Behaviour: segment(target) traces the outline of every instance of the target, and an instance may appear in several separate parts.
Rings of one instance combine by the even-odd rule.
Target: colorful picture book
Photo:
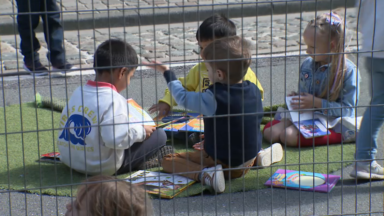
[[[50,152],[52,153],[42,154],[40,160],[39,158],[38,162],[53,163],[63,163],[60,160],[60,153],[58,152]]]
[[[267,181],[264,185],[269,186],[299,190],[300,189],[304,191],[313,191],[327,193],[331,191],[337,183],[340,180],[341,176],[335,175],[330,175],[310,172],[298,171],[290,170],[278,169]]]
[[[202,116],[197,117],[187,122],[183,127],[178,130],[182,132],[184,131],[193,132],[199,132],[203,133],[204,131],[204,122]]]
[[[158,195],[163,198],[172,199],[186,189],[195,182],[195,181],[188,178],[172,174],[140,170],[131,175],[131,176],[127,178],[127,181],[133,184],[143,186],[147,193],[155,195]]]
[[[300,97],[298,96],[292,96],[290,97],[286,97],[286,100],[287,106],[290,112],[291,121],[306,139],[310,139],[311,138],[324,136],[330,134],[329,130],[327,129],[319,119],[315,117],[314,113],[310,111],[295,111],[292,106],[291,104],[292,102],[292,98],[296,97]]]
[[[127,100],[128,106],[128,113],[129,123],[136,124],[148,125],[152,126],[156,126],[156,124],[148,113],[142,109],[143,108],[132,99],[131,98]]]
[[[182,121],[179,123],[174,123],[170,124],[163,128],[165,132],[186,132],[184,131],[191,132],[204,132],[204,122],[202,116],[197,113],[183,113],[179,112],[181,113],[172,113],[172,118],[169,119],[174,119],[176,115],[178,117],[186,116],[190,120],[186,121]],[[166,120],[165,118],[163,121]]]
[[[313,119],[315,120],[310,119],[308,120],[301,121],[299,122],[293,122],[295,126],[299,129],[302,135],[307,139],[309,139],[315,137],[319,137],[324,136],[330,134],[330,133],[318,119]]]

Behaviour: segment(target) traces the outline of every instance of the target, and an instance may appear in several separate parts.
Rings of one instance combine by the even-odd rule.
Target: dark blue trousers
[[[16,0],[18,9],[18,17],[17,15],[18,29],[21,40],[20,46],[21,52],[24,56],[24,61],[26,65],[31,65],[35,62],[39,61],[39,56],[38,51],[40,48],[40,44],[35,35],[35,31],[40,21],[40,17],[43,21],[43,25],[45,37],[49,52],[48,51],[47,57],[53,66],[57,67],[65,64],[65,52],[63,46],[63,29],[60,20],[60,15],[58,6],[55,0]]]

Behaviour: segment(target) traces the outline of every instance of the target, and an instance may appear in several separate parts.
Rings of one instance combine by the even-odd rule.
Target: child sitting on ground
[[[212,83],[205,92],[192,92],[185,89],[172,71],[165,65],[148,66],[163,73],[172,95],[177,103],[188,109],[201,112],[204,116],[204,142],[194,145],[195,151],[166,155],[162,162],[163,170],[169,173],[183,173],[181,175],[197,181],[201,181],[206,185],[211,186],[215,192],[222,193],[225,189],[225,179],[239,178],[246,174],[255,162],[255,157],[259,166],[268,166],[281,160],[283,156],[283,151],[280,144],[276,144],[271,147],[260,152],[262,140],[260,126],[263,114],[263,110],[260,91],[256,85],[249,81],[242,81],[249,67],[251,56],[248,43],[238,36],[215,40],[204,49],[202,55],[206,65],[210,82]],[[237,168],[223,172],[223,168]]]
[[[213,40],[225,37],[236,36],[236,27],[233,22],[223,15],[216,14],[204,20],[202,24],[199,27],[196,33],[196,39],[200,47],[200,54],[201,56],[207,45],[213,41]],[[198,92],[202,92],[206,89],[212,84],[209,79],[208,75],[208,71],[205,63],[201,62],[193,67],[189,72],[185,78],[184,77],[178,78],[183,86],[187,91]],[[152,106],[149,110],[150,113],[159,112],[157,118],[161,119],[163,117],[168,115],[170,110],[172,106],[177,106],[176,102],[173,98],[168,88],[167,90],[166,88],[164,97],[156,104]],[[253,83],[257,86],[261,93],[261,97],[263,100],[264,91],[254,72],[249,68],[245,68],[247,69],[244,77],[243,78],[244,80],[248,80]]]
[[[103,174],[110,175],[127,173],[133,170],[150,168],[160,166],[161,162],[157,160],[165,155],[172,152],[172,147],[166,146],[166,135],[164,131],[151,126],[144,126],[137,123],[129,123],[127,100],[119,93],[126,88],[135,72],[138,62],[137,54],[131,46],[123,41],[110,39],[104,42],[97,49],[94,56],[94,65],[96,73],[95,81],[88,81],[86,85],[76,89],[62,112],[60,125],[63,129],[59,132],[58,145],[62,162],[76,171],[92,175]]]
[[[358,103],[359,92],[358,71],[354,63],[348,59],[344,53],[344,21],[335,13],[329,14],[323,14],[310,21],[305,30],[303,35],[304,41],[307,46],[307,52],[310,56],[302,64],[299,73],[299,93],[292,92],[289,96],[298,96],[293,98],[292,106],[296,109],[315,109],[316,118],[324,118],[355,117],[355,108]],[[329,130],[331,134],[311,139],[306,139],[292,123],[289,119],[282,119],[282,121],[275,120],[265,126],[264,131],[264,138],[272,143],[277,142],[285,143],[287,146],[298,147],[308,147],[331,144],[339,144],[348,141],[352,141],[354,138],[349,137],[351,131],[346,130],[342,135],[343,127],[335,127]]]
[[[72,201],[66,205],[67,211],[64,216],[81,216],[85,215],[100,216],[113,216],[117,215],[122,216],[129,216],[133,215],[138,216],[149,216],[153,215],[153,209],[151,200],[143,188],[137,186],[129,183],[123,180],[117,180],[116,178],[108,176],[94,176],[85,181],[83,185],[79,186],[76,200]]]

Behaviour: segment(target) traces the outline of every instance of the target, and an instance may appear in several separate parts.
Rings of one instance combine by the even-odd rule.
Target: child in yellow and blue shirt
[[[237,35],[236,34],[236,27],[233,22],[223,15],[216,14],[204,20],[202,24],[199,27],[196,34],[196,38],[200,47],[200,53],[202,53],[206,46],[210,43],[216,39],[233,36]],[[188,91],[197,92],[201,92],[208,88],[211,84],[208,77],[208,71],[204,62],[201,62],[194,66],[189,72],[185,78],[183,77],[178,78],[182,84],[184,88]],[[165,90],[165,94],[163,98],[159,100],[158,104],[154,104],[149,110],[150,114],[158,111],[158,116],[155,118],[161,118],[168,115],[172,107],[177,105],[168,88]],[[248,80],[256,85],[260,91],[262,99],[264,99],[264,92],[263,88],[260,83],[255,74],[249,67],[243,79],[246,81]]]

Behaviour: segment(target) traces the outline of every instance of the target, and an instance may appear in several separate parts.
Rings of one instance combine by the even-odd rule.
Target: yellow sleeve
[[[247,80],[255,84],[259,89],[261,94],[262,100],[264,100],[264,90],[261,84],[257,78],[255,73],[253,72],[251,68],[248,68],[247,72],[244,77],[244,80]]]
[[[178,79],[182,84],[184,88],[188,91],[194,91],[197,89],[199,82],[199,73],[201,69],[200,66],[203,63],[199,63],[192,68],[190,70],[185,78],[183,77],[178,78]],[[163,98],[158,101],[166,103],[172,107],[173,106],[177,106],[177,104],[176,102],[172,96],[168,88],[166,88],[165,93]]]

